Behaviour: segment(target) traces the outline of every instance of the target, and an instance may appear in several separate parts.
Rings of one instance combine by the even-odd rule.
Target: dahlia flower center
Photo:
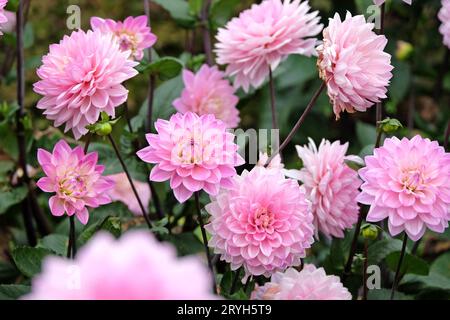
[[[407,170],[403,172],[402,181],[404,187],[408,190],[412,192],[413,192],[420,188],[421,184],[422,186],[424,182],[423,176],[421,171],[417,169],[413,169],[411,170]]]
[[[203,146],[201,142],[198,138],[188,134],[180,139],[176,145],[174,149],[176,153],[177,160],[183,164],[201,164],[203,156]]]
[[[85,179],[85,177],[75,172],[71,172],[66,174],[64,178],[60,180],[59,185],[59,193],[66,196],[76,197],[84,194],[87,190],[87,185]]]
[[[254,213],[252,222],[259,232],[260,231],[264,231],[272,226],[272,225],[274,221],[274,215],[271,211],[264,207],[262,207],[257,209]]]
[[[134,53],[136,50],[136,45],[137,43],[136,36],[125,31],[121,31],[116,34],[117,38],[118,37],[120,49],[123,51],[127,51],[130,50]]]

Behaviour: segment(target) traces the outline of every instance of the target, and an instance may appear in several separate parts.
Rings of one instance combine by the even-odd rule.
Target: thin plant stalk
[[[385,13],[385,4],[384,2],[381,6],[380,11],[381,9],[380,16],[380,30],[379,34],[382,35],[384,34]],[[383,120],[382,119],[383,113],[383,109],[382,102],[378,102],[377,104],[376,102],[376,124],[377,128],[379,125],[379,121]]]
[[[75,235],[75,215],[73,215],[69,217],[69,225],[70,223],[69,230],[69,241],[67,254],[67,258],[74,259],[77,251]]]
[[[279,129],[278,125],[277,114],[276,105],[275,90],[274,81],[271,69],[269,65],[269,79],[270,99],[271,106],[272,124],[272,129]]]
[[[343,275],[342,278],[344,282],[348,277],[350,275],[355,253],[356,253],[358,238],[360,233],[362,222],[363,221],[365,217],[365,213],[364,213],[361,208],[359,215],[352,241],[349,255],[346,263],[344,269]]]
[[[363,300],[367,300],[368,296],[367,277],[368,259],[368,239],[365,239],[364,242],[364,257],[363,276]]]
[[[397,267],[392,288],[391,293],[390,300],[394,300],[395,294],[395,292],[397,289],[400,278],[400,273],[401,267],[405,254],[408,237],[406,233],[404,233],[404,235],[402,247],[401,252],[397,266]]]
[[[234,294],[234,293],[236,290],[237,285],[238,281],[239,281],[241,268],[240,268],[236,270],[234,274],[234,277],[231,288],[230,289],[230,295]]]
[[[213,60],[212,49],[210,29],[209,22],[209,13],[211,5],[212,0],[204,0],[203,2],[203,6],[201,12],[201,20],[203,40],[204,51],[206,56],[206,61],[209,66],[211,66],[214,64]]]
[[[449,144],[450,130],[450,121],[449,119],[447,126],[446,131],[445,129],[444,140],[444,149],[447,150]]]

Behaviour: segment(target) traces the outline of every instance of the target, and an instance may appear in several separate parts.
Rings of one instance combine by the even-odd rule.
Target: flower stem
[[[131,186],[133,192],[135,196],[141,210],[144,218],[147,224],[150,229],[152,228],[152,224],[148,215],[137,192],[136,188],[130,174],[126,165],[121,156],[118,148],[111,134],[109,134],[108,137],[112,146],[121,165],[124,171]]]
[[[199,191],[198,191],[194,193],[195,201],[198,217],[200,227],[203,241],[208,263],[209,268],[212,274],[213,282],[213,292],[217,294],[217,286],[216,284],[214,270],[210,253],[208,245],[208,241],[201,212],[201,210],[199,198]]]
[[[375,148],[378,148],[380,145],[381,143],[382,133],[383,135],[382,130],[377,130],[377,135],[376,139]]]
[[[362,299],[365,300],[367,300],[368,296],[367,277],[368,259],[368,239],[365,239],[364,242],[364,257],[363,276],[363,295]]]
[[[382,102],[378,102],[377,104],[376,102],[376,124],[377,128],[379,125],[379,121],[383,120],[382,119],[383,113],[383,107]],[[384,2],[381,6],[380,11],[381,9],[380,16],[380,30],[379,34],[382,35],[384,34],[384,30],[385,14],[385,4]]]
[[[356,254],[357,245],[362,223],[365,217],[365,213],[361,211],[360,211],[357,223],[355,228],[355,232],[352,241],[349,256],[346,263],[342,278],[344,282],[347,279],[351,272],[351,268],[353,263],[355,252]]]
[[[240,275],[241,268],[240,268],[236,270],[234,274],[234,277],[231,288],[230,289],[230,295],[234,294],[234,293],[236,289],[237,283],[239,279]]]
[[[210,31],[209,22],[209,13],[211,5],[211,0],[204,0],[203,2],[203,6],[201,12],[201,21],[203,38],[203,42],[204,50],[206,57],[206,61],[209,66],[211,66],[215,63],[213,61],[212,48]]]
[[[445,129],[444,140],[444,149],[447,150],[449,141],[450,133],[450,121],[449,119],[447,126],[446,131]]]
[[[272,121],[272,129],[278,129],[278,125],[277,114],[275,98],[275,90],[274,81],[271,68],[269,65],[269,78],[270,98],[271,105]]]
[[[68,245],[67,258],[69,258],[74,259],[76,254],[77,248],[76,249],[75,230],[75,215],[73,215],[69,217],[69,221],[70,225],[69,230],[69,241]]]
[[[296,123],[290,132],[287,137],[282,143],[278,149],[270,156],[265,165],[266,166],[271,162],[276,155],[283,151],[283,149],[287,146],[294,136],[304,121],[307,115],[311,110],[317,101],[318,98],[324,89],[327,83],[323,82],[319,88],[315,93],[311,99],[309,103]]]
[[[395,294],[396,289],[397,291],[398,284],[400,277],[400,272],[402,263],[405,255],[407,242],[408,238],[406,233],[404,233],[404,235],[402,247],[401,252],[397,266],[397,267],[392,288],[391,293],[390,300],[394,300]]]

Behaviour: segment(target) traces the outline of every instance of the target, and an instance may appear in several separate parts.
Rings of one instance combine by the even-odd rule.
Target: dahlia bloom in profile
[[[108,193],[112,201],[119,201],[123,203],[127,206],[130,211],[136,215],[143,215],[138,202],[134,195],[130,184],[125,173],[119,173],[117,174],[107,176],[107,178],[111,179],[115,184],[113,188]],[[151,193],[149,185],[140,181],[133,180],[134,185],[144,206],[145,209],[148,210],[147,205],[150,201]]]
[[[178,112],[185,113],[189,111],[196,113],[198,115],[213,114],[216,118],[225,122],[228,128],[234,128],[238,126],[240,120],[239,116],[239,112],[236,107],[239,98],[234,94],[235,90],[225,78],[224,73],[218,70],[217,66],[211,67],[205,64],[200,69],[196,74],[188,70],[183,70],[183,79],[185,87],[182,92],[180,97],[173,101],[173,105]]]
[[[359,189],[361,182],[356,171],[349,168],[345,162],[348,143],[342,144],[338,141],[331,143],[327,140],[323,139],[318,149],[313,140],[309,138],[309,145],[303,147],[296,146],[298,154],[303,163],[303,168],[300,170],[289,170],[288,176],[300,180],[306,192],[307,197],[312,204],[312,210],[314,217],[314,223],[317,235],[319,231],[328,237],[332,237],[344,238],[344,229],[352,228],[353,224],[357,222],[359,214],[359,207],[356,198],[359,193]],[[348,156],[352,159],[355,156]]]
[[[21,298],[35,300],[189,300],[212,299],[216,298],[210,292],[211,285],[209,272],[200,261],[193,257],[177,258],[176,251],[171,245],[157,242],[148,231],[130,231],[117,240],[111,235],[107,233],[101,233],[94,236],[79,252],[75,260],[68,260],[61,257],[51,256],[46,258],[43,263],[42,272],[33,278],[31,293]]]
[[[117,22],[111,19],[104,19],[97,17],[92,17],[90,21],[91,26],[94,31],[97,30],[107,34],[113,34],[117,40],[122,51],[129,53],[131,58],[140,61],[144,56],[144,50],[154,45],[158,38],[151,31],[151,29],[148,25],[148,20],[146,15],[135,17],[127,17],[123,22],[119,21]]]
[[[43,57],[43,65],[37,70],[37,74],[41,80],[34,84],[34,91],[44,97],[37,103],[37,108],[45,110],[44,114],[50,120],[54,120],[54,125],[58,127],[65,123],[65,132],[72,130],[76,140],[89,131],[85,127],[97,121],[101,112],[106,112],[110,117],[115,117],[115,108],[126,101],[129,92],[121,83],[139,73],[134,68],[138,63],[128,59],[129,52],[122,52],[117,42],[113,40],[111,35],[107,35],[97,31],[74,31],[70,36],[64,36],[60,43],[51,45],[49,53]]]
[[[217,195],[220,187],[229,188],[232,183],[232,179],[236,174],[235,166],[241,165],[246,161],[237,153],[238,147],[234,142],[234,135],[226,130],[226,124],[220,120],[216,119],[212,114],[199,116],[191,112],[183,114],[178,113],[172,116],[169,121],[158,119],[155,124],[157,134],[147,134],[146,136],[149,146],[141,150],[137,154],[143,161],[156,164],[151,171],[150,180],[160,182],[168,180],[176,198],[179,202],[183,202],[190,198],[194,192],[203,190],[212,195]]]
[[[8,0],[0,0],[0,31],[0,35],[4,34],[1,32],[2,28],[2,26],[1,25],[7,23],[8,21],[7,16],[6,16],[4,8],[6,7]]]
[[[66,213],[69,216],[75,215],[82,224],[87,224],[89,217],[88,207],[95,208],[111,202],[110,198],[107,194],[109,190],[113,188],[114,182],[108,178],[102,176],[105,167],[97,164],[98,156],[96,152],[85,154],[82,147],[79,146],[73,149],[62,139],[55,146],[52,153],[42,149],[38,149],[37,158],[46,176],[42,178],[37,182],[37,186],[45,192],[57,193],[49,199],[49,205],[51,212],[54,216],[61,216]]]
[[[236,176],[231,190],[224,190],[216,197],[211,198],[212,202],[206,206],[206,210],[211,216],[210,223],[204,227],[212,234],[208,245],[213,248],[215,253],[220,255],[221,259],[231,264],[231,269],[236,270],[243,266],[247,276],[254,275],[263,275],[267,277],[278,271],[282,271],[291,266],[298,266],[313,242],[314,227],[312,214],[303,191],[295,180],[285,178],[281,170],[272,170],[257,166],[250,171],[244,171],[241,176]]]
[[[339,14],[335,14],[334,18],[329,18],[329,26],[323,30],[323,43],[317,49],[319,56],[317,64],[319,69],[320,77],[326,82],[328,95],[333,106],[333,110],[338,120],[340,113],[346,111],[350,113],[366,110],[386,97],[387,87],[392,77],[391,55],[383,51],[387,43],[385,35],[378,35],[373,31],[374,23],[367,23],[363,15],[352,16],[348,11],[345,20],[341,21]]]
[[[361,187],[362,191],[357,199],[361,203],[371,205],[367,217],[367,221],[376,222],[388,218],[388,226],[392,237],[403,231],[414,241],[420,240],[427,228],[438,233],[442,233],[448,225],[450,217],[450,154],[445,152],[443,148],[439,146],[437,142],[424,139],[418,135],[410,140],[406,138],[400,140],[395,137],[386,139],[383,146],[374,150],[374,155],[365,157],[366,167],[359,170],[359,174],[364,181]]]
[[[218,64],[227,64],[226,75],[235,76],[234,84],[236,88],[242,87],[247,92],[251,86],[258,88],[269,74],[269,68],[273,71],[289,54],[301,54],[307,56],[315,55],[315,47],[318,42],[316,38],[324,26],[319,24],[320,18],[317,11],[311,12],[308,1],[296,0],[266,0],[259,4],[254,4],[251,8],[241,12],[238,18],[233,18],[224,28],[220,28],[216,37],[218,41],[216,45],[217,60]]]
[[[293,268],[289,268],[284,272],[278,272],[273,275],[270,282],[265,283],[262,287],[256,287],[251,296],[251,300],[350,300],[353,298],[347,288],[345,288],[338,277],[333,275],[328,276],[323,268],[317,268],[313,265],[307,263],[301,271],[298,271]]]
[[[373,0],[376,5],[381,5],[387,0]],[[404,0],[402,1],[410,5],[412,4],[412,0]]]
[[[440,33],[442,34],[444,39],[443,41],[446,46],[450,49],[450,0],[442,0],[442,7],[438,13],[438,17],[441,22],[441,26],[439,28]]]

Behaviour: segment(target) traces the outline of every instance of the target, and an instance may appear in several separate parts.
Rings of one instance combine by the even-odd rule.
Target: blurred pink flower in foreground
[[[179,259],[176,255],[175,249],[170,245],[157,242],[148,231],[130,231],[117,240],[112,235],[105,233],[98,234],[80,250],[75,260],[69,260],[59,257],[51,256],[44,260],[41,274],[33,278],[31,293],[23,297],[24,299],[41,300],[159,300],[215,299],[213,295],[209,293],[211,286],[208,271],[196,258],[190,257]]]
[[[191,112],[183,114],[178,113],[172,116],[169,121],[158,119],[155,124],[157,134],[147,134],[146,136],[149,146],[141,150],[137,154],[143,161],[156,164],[151,171],[150,180],[160,182],[168,180],[176,198],[179,202],[183,202],[190,198],[194,192],[203,190],[212,195],[217,195],[220,187],[229,188],[232,184],[232,179],[236,174],[235,166],[241,165],[245,162],[237,152],[238,147],[234,142],[235,135],[227,131],[225,123],[217,119],[212,114],[199,116]]]
[[[284,272],[278,272],[274,274],[269,282],[260,287],[256,287],[251,296],[251,300],[351,300],[352,297],[348,289],[344,287],[338,276],[327,276],[323,268],[316,268],[314,265],[308,264],[300,272],[291,267]]]
[[[382,4],[387,0],[374,0],[374,2],[376,5],[380,5]],[[412,4],[412,0],[403,0],[404,2],[410,5]]]
[[[361,188],[363,192],[357,197],[360,203],[371,205],[367,217],[367,221],[376,222],[388,218],[388,226],[392,237],[403,231],[414,241],[419,240],[423,235],[427,227],[435,232],[442,233],[448,225],[450,217],[450,154],[445,152],[443,148],[439,146],[437,142],[424,139],[418,135],[410,140],[406,138],[400,140],[395,137],[386,139],[383,146],[374,150],[374,155],[365,157],[366,167],[359,170],[360,175],[364,182]]]
[[[224,77],[224,73],[218,70],[217,66],[211,67],[207,65],[203,65],[197,73],[195,74],[188,70],[183,70],[183,79],[185,87],[181,93],[181,97],[175,100],[173,104],[177,111],[184,113],[190,111],[196,113],[197,115],[214,114],[216,118],[225,122],[228,128],[234,128],[238,126],[240,120],[239,116],[239,112],[236,107],[239,98],[234,94],[235,90]]]
[[[319,23],[318,11],[310,12],[310,7],[308,1],[294,0],[266,0],[259,4],[254,4],[251,8],[241,12],[238,18],[233,18],[224,28],[220,28],[216,37],[218,41],[216,45],[217,60],[218,64],[227,64],[226,75],[235,76],[234,84],[236,88],[242,87],[246,92],[251,86],[258,88],[269,74],[269,67],[273,72],[281,62],[291,54],[301,54],[307,56],[315,55],[315,47],[318,42],[316,38],[324,26]]]
[[[284,168],[284,164],[282,163],[281,158],[279,154],[277,154],[266,167],[268,169],[281,170]],[[268,154],[260,152],[259,155],[259,159],[257,163],[257,166],[265,166],[265,165],[269,158]]]
[[[117,42],[113,40],[111,35],[102,34],[98,31],[94,32],[75,31],[69,36],[64,36],[60,43],[51,45],[49,53],[43,57],[43,65],[36,71],[41,80],[34,84],[35,93],[45,96],[37,103],[37,108],[45,110],[44,114],[48,119],[53,120],[56,128],[65,123],[65,132],[71,129],[76,140],[89,131],[85,127],[97,121],[101,112],[106,112],[110,117],[115,117],[115,108],[125,102],[129,93],[121,83],[139,73],[133,68],[138,63],[128,59],[129,52],[122,52]]]
[[[125,173],[119,173],[117,174],[107,176],[107,178],[111,179],[115,184],[114,188],[109,191],[108,194],[112,201],[119,201],[127,205],[128,209],[136,215],[143,215],[138,202],[134,195],[130,184]],[[148,203],[150,202],[151,194],[150,188],[148,184],[137,180],[133,180],[133,182],[146,211],[148,211]]]
[[[267,169],[256,165],[252,171],[244,171],[241,176],[235,176],[233,187],[229,190],[224,190],[216,197],[212,197],[212,202],[205,207],[211,217],[210,223],[205,227],[211,235],[209,246],[213,248],[215,253],[221,255],[221,259],[231,264],[231,269],[236,270],[243,265],[247,276],[252,275],[263,275],[267,277],[290,266],[300,265],[300,259],[306,256],[306,249],[310,247],[314,240],[313,217],[304,193],[295,180],[285,178],[281,170]]]
[[[352,159],[356,156],[344,156],[348,148],[348,143],[341,145],[339,141],[331,143],[327,140],[323,139],[318,149],[313,140],[309,139],[309,145],[304,147],[296,146],[298,154],[304,164],[302,170],[289,170],[288,176],[300,180],[303,184],[307,197],[312,202],[312,211],[314,215],[314,221],[316,233],[321,232],[328,237],[334,237],[343,238],[345,228],[352,228],[353,224],[357,222],[359,214],[359,207],[356,198],[359,193],[359,189],[361,182],[356,171],[350,169],[344,161],[348,158]]]
[[[329,18],[329,26],[323,30],[323,44],[317,47],[319,58],[317,63],[319,70],[320,77],[326,82],[328,95],[331,101],[336,118],[339,119],[340,113],[346,111],[352,113],[356,111],[365,111],[372,106],[386,97],[387,87],[392,77],[391,55],[383,51],[387,43],[385,35],[378,35],[373,31],[374,23],[367,23],[363,15],[352,16],[348,11],[345,20],[341,21],[339,14],[335,14],[334,18]]]
[[[440,33],[442,34],[444,39],[443,41],[446,46],[450,49],[450,0],[442,0],[442,7],[439,12],[438,16],[440,21],[441,21],[441,25],[439,28]]]
[[[105,167],[97,164],[98,156],[96,152],[89,153],[85,155],[83,148],[79,146],[72,150],[64,140],[60,140],[55,146],[52,153],[42,149],[38,149],[37,159],[47,177],[40,178],[36,185],[45,192],[57,193],[49,199],[49,204],[51,212],[54,216],[61,216],[66,213],[69,217],[75,214],[82,224],[87,224],[89,217],[89,213],[87,207],[95,208],[111,202],[107,192],[114,187],[114,181],[102,176]]]
[[[2,27],[1,25],[7,23],[8,21],[6,14],[5,16],[5,12],[4,8],[6,7],[8,0],[0,0],[0,35],[4,34],[1,32],[3,28]]]
[[[151,29],[148,25],[148,20],[146,15],[135,17],[127,17],[123,22],[119,21],[117,22],[111,19],[104,19],[97,17],[92,17],[90,23],[93,30],[99,30],[104,33],[109,33],[113,34],[119,43],[121,50],[130,53],[130,57],[135,60],[141,60],[144,56],[144,49],[148,48],[154,45],[158,38],[151,32]]]

